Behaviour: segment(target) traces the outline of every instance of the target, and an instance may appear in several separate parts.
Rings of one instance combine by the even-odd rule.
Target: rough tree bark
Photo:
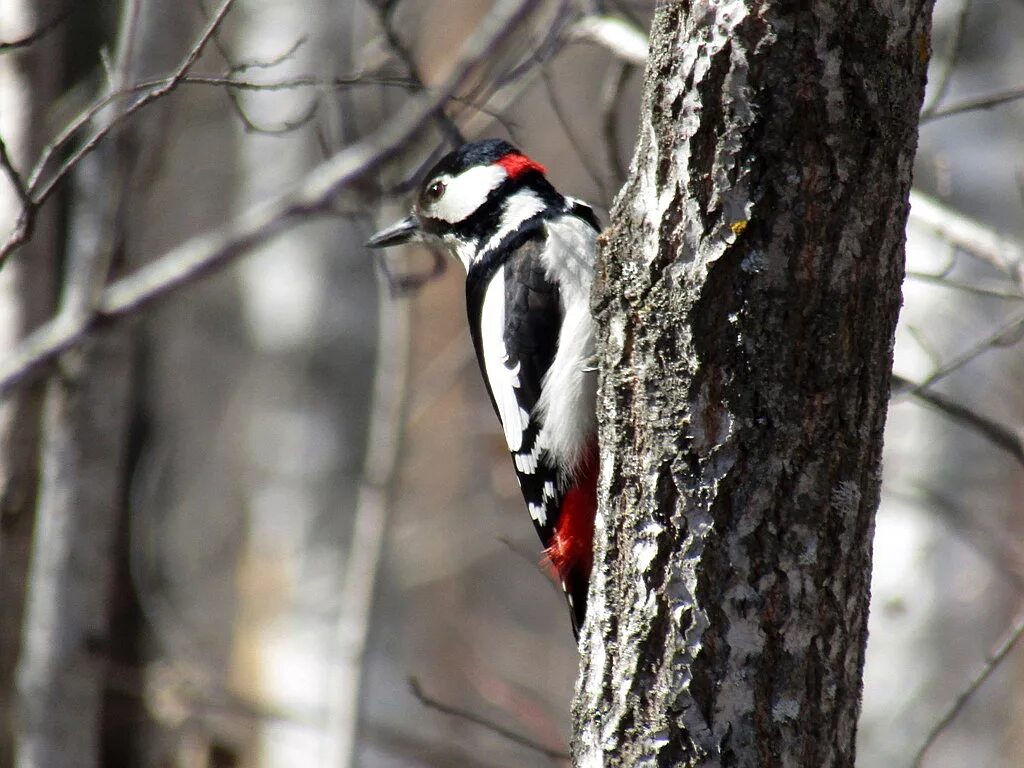
[[[932,0],[667,2],[654,17],[637,154],[604,236],[594,299],[604,365],[600,394],[602,460],[596,560],[574,715],[576,765],[851,766],[867,626],[873,522],[880,491],[880,459],[903,267],[904,228],[929,45]]]

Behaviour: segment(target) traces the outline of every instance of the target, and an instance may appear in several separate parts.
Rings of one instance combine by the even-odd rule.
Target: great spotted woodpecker
[[[410,216],[375,234],[367,245],[377,248],[418,240],[440,244],[465,265],[469,324],[478,362],[512,457],[524,499],[549,561],[560,580],[569,605],[574,632],[578,635],[584,619],[592,555],[593,524],[596,507],[597,453],[595,419],[594,329],[589,303],[599,222],[591,206],[557,192],[547,179],[543,167],[503,140],[487,140],[465,144],[442,158],[426,176]]]

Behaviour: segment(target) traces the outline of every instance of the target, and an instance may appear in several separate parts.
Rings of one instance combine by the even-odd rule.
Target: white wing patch
[[[519,363],[513,368],[507,367],[508,353],[504,343],[505,321],[505,266],[500,266],[487,286],[482,308],[481,335],[485,370],[492,394],[494,398],[509,450],[515,453],[522,447],[524,433],[529,425],[529,414],[520,407],[515,391],[519,384]]]
[[[533,449],[528,453],[517,452],[513,454],[515,465],[518,471],[524,474],[535,474],[538,466],[542,449],[539,443],[535,443]]]

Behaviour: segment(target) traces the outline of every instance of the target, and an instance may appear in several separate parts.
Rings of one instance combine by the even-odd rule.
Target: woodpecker
[[[410,216],[374,234],[366,245],[375,249],[413,241],[434,242],[459,260],[466,269],[466,301],[471,335],[483,379],[502,428],[526,505],[544,549],[545,556],[559,578],[568,602],[573,629],[577,637],[584,620],[592,556],[593,525],[596,508],[597,455],[595,409],[594,327],[589,305],[599,222],[591,206],[557,192],[545,175],[545,168],[505,141],[492,139],[464,144],[442,158],[425,176]]]

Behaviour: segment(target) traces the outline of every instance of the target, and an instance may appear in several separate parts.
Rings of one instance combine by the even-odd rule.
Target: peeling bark
[[[879,498],[881,449],[903,269],[904,229],[928,52],[932,0],[793,3],[741,1],[666,3],[655,13],[637,152],[603,240],[594,299],[604,365],[599,399],[602,459],[595,567],[574,713],[576,765],[852,766],[867,625],[873,521]]]

